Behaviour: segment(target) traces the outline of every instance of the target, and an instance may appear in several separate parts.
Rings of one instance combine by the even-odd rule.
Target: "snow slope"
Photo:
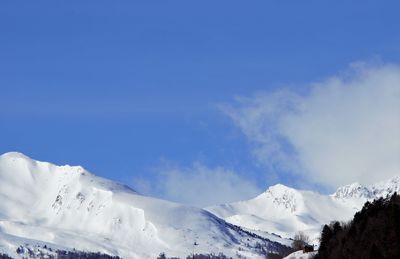
[[[297,251],[283,258],[284,259],[309,259],[313,258],[313,256],[317,253],[315,252],[311,252],[305,253],[304,254],[302,250],[298,251]]]
[[[294,189],[280,184],[271,187],[266,191],[253,199],[210,207],[206,209],[229,222],[244,227],[252,231],[266,231],[275,233],[287,238],[293,237],[296,231],[303,231],[311,237],[313,243],[318,243],[318,238],[322,225],[334,220],[341,221],[349,221],[357,211],[361,209],[363,205],[366,201],[400,191],[400,177],[396,177],[390,180],[369,186],[363,186],[357,183],[341,187],[332,195],[324,195],[314,192]]]
[[[199,209],[140,195],[126,186],[95,176],[79,166],[58,166],[48,163],[33,160],[19,153],[12,152],[0,156],[0,251],[17,257],[16,248],[22,244],[40,243],[67,249],[75,248],[79,250],[105,253],[130,258],[155,258],[163,251],[169,256],[184,257],[191,253],[222,253],[235,257],[237,253],[252,258],[260,257],[260,244],[270,251],[277,251],[285,248],[281,245],[265,239],[227,223],[206,210]]]

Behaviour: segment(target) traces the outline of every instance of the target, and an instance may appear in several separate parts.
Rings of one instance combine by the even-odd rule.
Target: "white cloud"
[[[252,181],[243,178],[233,171],[220,167],[210,168],[200,163],[194,163],[191,167],[185,167],[175,166],[166,164],[157,169],[158,173],[157,177],[152,177],[152,181],[144,181],[135,187],[145,193],[158,196],[168,200],[175,201],[181,203],[200,207],[204,207],[223,203],[236,201],[251,198],[259,194],[261,191]]]
[[[312,183],[319,183],[331,186],[336,186],[357,181],[364,183],[369,183],[388,178],[400,174],[400,67],[396,65],[381,65],[355,64],[345,73],[320,82],[310,84],[306,94],[298,94],[292,91],[279,91],[272,93],[258,93],[249,98],[238,98],[234,105],[223,107],[223,111],[229,115],[252,143],[254,154],[259,162],[273,169],[299,174]]]

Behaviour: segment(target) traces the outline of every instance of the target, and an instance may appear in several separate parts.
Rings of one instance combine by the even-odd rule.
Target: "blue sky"
[[[1,137],[0,152],[19,151],[39,160],[51,161],[58,164],[80,164],[99,175],[125,183],[147,194],[199,205],[234,199],[247,198],[277,182],[299,187],[304,186],[321,190],[332,190],[323,183],[305,180],[295,169],[267,165],[253,154],[258,145],[235,114],[220,107],[233,106],[235,110],[243,108],[241,97],[256,98],[259,93],[272,93],[284,89],[302,95],[312,92],[310,83],[320,81],[346,71],[353,62],[364,61],[383,64],[396,64],[400,62],[399,4],[394,1],[283,1],[152,1],[47,1],[29,2],[1,1],[0,6],[0,133]],[[194,172],[205,171],[211,175],[220,172],[238,177],[230,182],[234,186],[242,179],[250,180],[248,190],[219,200],[192,202],[191,197],[181,200],[182,193],[171,195],[162,184],[168,173],[179,172],[178,184],[195,184],[196,180],[184,178]]]

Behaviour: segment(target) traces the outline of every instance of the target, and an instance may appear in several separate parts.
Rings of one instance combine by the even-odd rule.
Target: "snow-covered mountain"
[[[192,253],[222,253],[235,258],[238,254],[252,258],[261,257],[265,250],[273,252],[284,250],[292,242],[286,238],[292,237],[296,231],[305,231],[316,243],[322,225],[334,220],[345,221],[351,219],[366,201],[400,191],[400,176],[387,181],[368,186],[356,183],[341,187],[332,195],[324,195],[314,192],[294,189],[280,184],[271,187],[254,199],[200,209],[141,195],[128,187],[94,175],[79,166],[57,166],[50,163],[35,161],[20,153],[11,152],[0,156],[0,252],[21,258],[24,254],[17,254],[17,248],[22,246],[33,250],[48,247],[55,249],[68,250],[76,249],[93,252],[100,252],[125,258],[156,258],[162,251],[169,256],[185,257]]]
[[[280,184],[271,187],[265,192],[254,198],[249,200],[220,205],[207,208],[207,210],[233,224],[238,225],[262,235],[263,231],[273,232],[287,238],[293,237],[295,232],[302,231],[309,235],[315,244],[317,242],[322,225],[334,220],[341,221],[349,221],[357,211],[361,209],[363,205],[366,201],[385,196],[400,191],[400,176],[387,181],[368,186],[364,186],[360,184],[356,183],[341,187],[332,195],[324,195],[314,192],[294,189]]]
[[[19,153],[12,152],[0,156],[0,252],[19,257],[15,250],[20,246],[39,246],[44,245],[60,249],[74,249],[118,255],[124,258],[155,258],[163,251],[169,256],[185,257],[191,253],[222,253],[235,257],[236,253],[256,259],[263,248],[273,252],[285,248],[280,244],[260,237],[228,223],[205,210],[144,196],[123,185],[95,176],[79,166],[57,166],[50,163],[35,161]],[[285,240],[273,236],[278,241],[285,244]]]

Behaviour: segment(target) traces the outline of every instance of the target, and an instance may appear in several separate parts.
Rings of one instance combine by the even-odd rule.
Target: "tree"
[[[337,222],[332,223],[323,227],[321,235],[321,240],[318,252],[315,257],[317,259],[340,259],[367,258],[373,259],[394,258],[400,258],[400,196],[395,194],[386,198],[380,198],[372,202],[367,202],[361,210],[355,214],[353,220],[346,224],[341,224]]]
[[[292,248],[297,251],[297,250],[301,250],[303,249],[305,245],[307,245],[310,241],[309,237],[303,232],[300,231],[295,234],[294,237],[292,244]]]
[[[331,226],[325,225],[324,226],[321,233],[320,244],[318,251],[318,257],[316,258],[325,258],[325,257],[328,252],[328,246],[331,239],[333,235],[333,232],[330,227]]]

